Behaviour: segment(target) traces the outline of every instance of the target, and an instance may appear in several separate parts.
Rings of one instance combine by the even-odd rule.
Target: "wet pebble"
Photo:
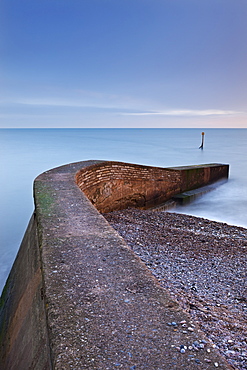
[[[110,224],[122,235],[129,246],[143,261],[164,288],[169,290],[172,295],[191,316],[190,322],[183,320],[176,322],[176,320],[166,323],[175,331],[181,330],[182,334],[193,335],[193,327],[192,323],[196,323],[214,345],[226,358],[231,365],[240,370],[247,369],[246,360],[247,347],[246,338],[247,326],[245,317],[247,308],[245,298],[244,276],[246,275],[247,256],[246,252],[247,230],[245,229],[190,216],[166,212],[141,211],[136,209],[120,210],[105,215]],[[210,348],[205,348],[207,344],[204,340],[190,343],[188,350],[195,352],[205,350],[205,353],[210,353]],[[220,367],[216,361],[213,366]]]

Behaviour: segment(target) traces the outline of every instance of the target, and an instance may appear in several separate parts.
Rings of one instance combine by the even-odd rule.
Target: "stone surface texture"
[[[212,341],[229,363],[235,368],[241,370],[247,369],[247,269],[247,229],[191,216],[162,211],[140,210],[132,208],[124,210],[111,212],[104,215],[110,223],[125,240],[133,251],[139,256],[164,288],[169,290],[174,299],[189,313],[193,323],[199,325],[200,329],[206,334],[207,340]],[[188,324],[183,325],[184,332],[189,331]]]

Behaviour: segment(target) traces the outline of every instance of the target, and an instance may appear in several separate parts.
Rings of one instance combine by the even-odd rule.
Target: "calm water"
[[[54,167],[68,163],[92,159],[114,160],[149,165],[169,167],[170,166],[209,163],[230,163],[230,177],[228,182],[187,206],[175,211],[195,215],[236,225],[247,227],[247,129],[205,129],[205,141],[204,150],[198,150],[201,140],[201,129],[18,129],[1,129],[0,134],[0,180],[1,188],[0,197],[1,207],[0,230],[0,292],[3,287],[17,252],[28,222],[33,210],[32,187],[34,178],[41,173]]]

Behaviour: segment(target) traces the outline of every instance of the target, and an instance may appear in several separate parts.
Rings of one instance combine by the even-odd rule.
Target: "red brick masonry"
[[[117,162],[104,162],[81,169],[76,175],[76,183],[94,205],[101,212],[107,212],[126,208],[130,206],[141,208],[148,208],[162,203],[168,200],[177,194],[204,186],[220,179],[228,177],[229,169],[229,165],[217,164],[212,164],[166,168],[153,167]]]

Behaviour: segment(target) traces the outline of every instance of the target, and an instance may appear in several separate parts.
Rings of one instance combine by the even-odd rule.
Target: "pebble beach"
[[[150,270],[162,286],[169,291],[173,298],[180,304],[183,309],[189,313],[194,324],[202,330],[206,336],[226,359],[233,369],[247,369],[247,233],[247,229],[191,216],[162,211],[128,209],[104,214],[104,216],[111,225],[124,239],[129,246],[140,258]]]

